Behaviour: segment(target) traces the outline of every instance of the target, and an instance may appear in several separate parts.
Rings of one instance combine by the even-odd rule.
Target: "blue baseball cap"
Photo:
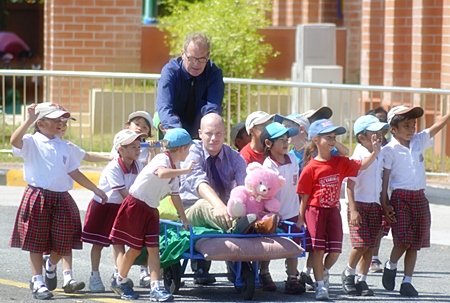
[[[344,127],[340,126],[335,126],[330,120],[326,119],[321,119],[312,123],[309,129],[308,134],[308,138],[309,140],[313,139],[311,138],[320,134],[325,134],[333,132],[336,132],[337,135],[340,135],[346,133],[346,129]]]
[[[167,143],[166,148],[173,148],[185,145],[191,143],[193,143],[192,139],[190,135],[185,129],[181,128],[173,128],[168,130],[164,136],[163,141],[164,139]]]
[[[387,129],[389,128],[389,124],[378,121],[380,120],[374,116],[370,115],[365,115],[360,117],[355,121],[354,126],[354,134],[357,135],[365,130],[372,131],[378,131],[382,129]]]
[[[275,139],[287,134],[288,138],[291,137],[296,136],[299,132],[300,131],[296,128],[287,128],[278,122],[273,122],[269,124],[268,124],[262,132],[260,136],[260,140],[264,146],[264,141],[267,139]]]

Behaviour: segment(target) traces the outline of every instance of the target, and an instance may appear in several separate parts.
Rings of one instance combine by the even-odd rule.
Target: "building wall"
[[[140,72],[142,0],[50,0],[45,2],[44,19],[44,69],[51,70],[94,71],[129,72]],[[61,92],[59,101],[63,104],[67,103],[68,97],[86,100],[87,96],[80,96],[78,91],[67,91],[68,80],[57,85],[51,85],[50,101],[56,98],[58,90]],[[80,86],[89,87],[90,83],[82,82]],[[84,101],[82,110],[86,110],[88,105]]]

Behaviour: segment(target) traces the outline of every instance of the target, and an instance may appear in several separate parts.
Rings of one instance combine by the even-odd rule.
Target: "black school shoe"
[[[411,283],[402,283],[400,289],[400,293],[402,296],[411,297],[417,297],[418,295],[418,293],[414,287]]]
[[[52,290],[56,289],[57,285],[57,279],[56,270],[56,266],[54,271],[50,271],[44,270],[46,271],[45,278],[45,285],[47,286],[48,290],[52,291]],[[48,275],[49,274],[54,274],[54,276],[53,278],[49,278]]]
[[[392,270],[388,269],[385,267],[383,271],[382,281],[383,287],[387,290],[394,290],[395,286],[395,281],[397,270],[397,269]]]
[[[33,284],[34,283],[30,281],[30,288],[32,291],[32,295],[34,299],[42,300],[46,300],[51,298],[53,297],[53,293],[51,293],[45,285],[41,285],[39,288],[35,289],[34,290]],[[42,291],[39,291],[40,290]]]
[[[370,289],[365,281],[360,281],[355,285],[356,289],[356,295],[359,296],[374,296],[374,292]]]
[[[355,295],[357,294],[357,290],[355,284],[355,275],[348,275],[350,276],[345,275],[345,270],[341,273],[342,287],[345,293],[351,295]]]
[[[71,279],[67,284],[62,287],[65,293],[72,293],[76,291],[82,290],[85,286],[85,283],[83,282],[78,282],[73,279]]]

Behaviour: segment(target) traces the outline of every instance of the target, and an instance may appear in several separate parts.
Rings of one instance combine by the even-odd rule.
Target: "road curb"
[[[0,169],[0,185],[9,186],[25,186],[28,184],[24,180],[23,174],[23,170],[15,169]],[[96,172],[82,171],[85,176],[93,183],[96,185],[99,183],[101,172]],[[74,184],[74,188],[84,188],[76,182]]]

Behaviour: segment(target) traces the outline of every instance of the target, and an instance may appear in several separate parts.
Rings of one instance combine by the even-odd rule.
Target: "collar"
[[[208,160],[208,158],[212,157],[209,153],[205,148],[203,144],[203,142],[201,143],[202,145],[203,153],[205,161],[206,160]],[[224,150],[223,145],[218,155],[217,156],[221,161],[223,160],[224,152]]]
[[[62,140],[59,137],[55,135],[53,139],[51,139],[39,132],[37,132],[32,136],[35,136],[39,141],[43,142],[47,142],[51,140],[57,140],[55,141]]]
[[[171,155],[170,157],[170,153],[168,153],[167,151],[163,153],[169,158],[170,164],[172,169],[176,169],[176,167],[172,160]]]
[[[273,162],[274,162],[277,167],[290,164],[292,163],[290,158],[288,154],[284,154],[285,162],[286,163],[282,164],[270,155],[269,156],[272,161]]]
[[[136,162],[137,161],[133,161],[130,167],[130,170],[128,170],[128,169],[120,156],[117,158],[118,160],[119,165],[122,170],[124,174],[138,174],[138,168]]]

